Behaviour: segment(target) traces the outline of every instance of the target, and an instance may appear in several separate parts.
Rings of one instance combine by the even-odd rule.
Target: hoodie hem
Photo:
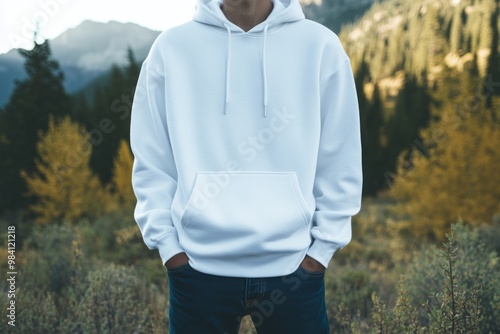
[[[306,257],[307,248],[304,250],[287,254],[264,254],[252,259],[229,259],[224,258],[218,259],[210,259],[200,258],[188,255],[191,267],[195,270],[205,274],[228,277],[251,278],[262,278],[286,276],[296,271],[299,267],[302,261]],[[247,263],[252,260],[259,263]]]
[[[184,251],[180,246],[179,242],[176,234],[170,234],[165,237],[160,239],[155,243],[155,247],[158,249],[161,260],[164,266],[168,260],[175,255],[184,252]]]
[[[320,263],[326,268],[328,268],[329,263],[334,255],[341,247],[333,243],[324,241],[323,240],[315,239],[312,245],[307,251],[307,255],[311,257]]]

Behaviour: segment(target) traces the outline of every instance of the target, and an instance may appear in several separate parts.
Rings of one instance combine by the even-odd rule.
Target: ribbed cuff
[[[156,246],[158,249],[163,265],[165,265],[168,260],[176,254],[184,252],[185,251],[181,248],[176,234],[168,234],[167,236],[157,241]]]
[[[326,268],[327,268],[330,261],[334,254],[340,247],[333,243],[324,241],[323,240],[315,239],[306,254],[314,259],[320,263]]]

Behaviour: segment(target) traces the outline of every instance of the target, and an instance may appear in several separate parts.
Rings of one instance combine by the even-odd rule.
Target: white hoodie
[[[194,269],[209,274],[238,277],[266,277],[286,275],[295,271],[307,254],[327,267],[332,255],[351,241],[351,217],[360,210],[362,182],[360,129],[357,97],[349,59],[335,34],[320,24],[305,19],[298,0],[274,0],[273,10],[267,20],[246,32],[226,19],[217,1],[199,0],[193,21],[166,31],[158,37],[142,67],[133,104],[131,127],[131,145],[134,156],[132,181],[137,200],[135,216],[148,249],[158,249],[163,263],[176,254],[185,251]]]

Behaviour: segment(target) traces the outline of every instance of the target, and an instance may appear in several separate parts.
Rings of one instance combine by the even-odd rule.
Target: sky
[[[112,20],[125,23],[130,22],[155,30],[163,31],[168,28],[191,20],[194,12],[195,0],[51,0],[0,0],[0,54],[8,52],[11,48],[33,48],[33,32],[38,21],[40,39],[53,39],[68,29],[75,27],[87,19],[99,22],[107,22]]]

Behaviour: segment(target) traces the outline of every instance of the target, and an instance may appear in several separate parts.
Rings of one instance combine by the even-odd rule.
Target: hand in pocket
[[[170,270],[180,267],[188,263],[189,259],[186,253],[182,252],[175,255],[168,260],[165,264],[166,268]]]

